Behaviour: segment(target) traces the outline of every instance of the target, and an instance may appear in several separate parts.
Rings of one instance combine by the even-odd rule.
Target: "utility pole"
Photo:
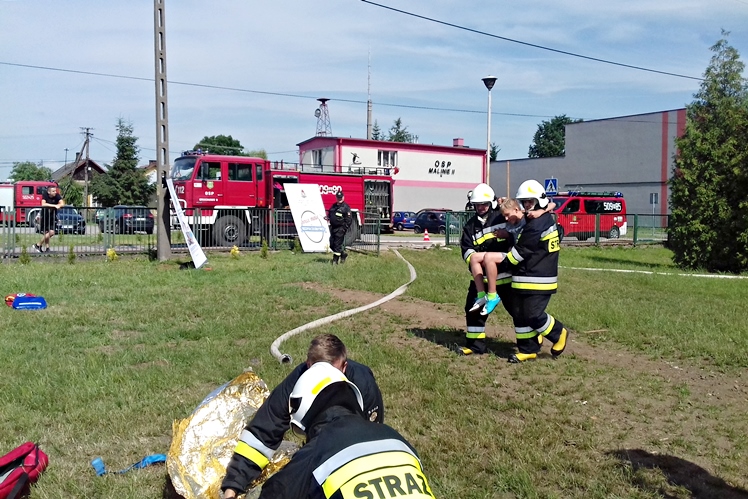
[[[88,192],[89,180],[89,155],[90,137],[94,135],[90,132],[94,128],[86,127],[81,127],[82,132],[85,136],[84,145],[85,150],[84,181],[84,207],[89,208],[89,196]],[[75,167],[71,174],[72,176],[75,171]]]
[[[171,258],[170,209],[170,199],[167,187],[164,183],[169,173],[169,149],[168,116],[167,82],[166,63],[165,0],[154,0],[154,43],[156,118],[157,177],[156,181],[157,191],[157,218],[159,222],[157,230],[157,256],[160,261],[165,261]]]

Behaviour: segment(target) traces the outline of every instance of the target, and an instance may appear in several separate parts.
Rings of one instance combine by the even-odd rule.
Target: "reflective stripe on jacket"
[[[296,453],[288,464],[263,485],[260,499],[350,499],[357,498],[386,499],[393,498],[430,499],[434,498],[416,451],[397,431],[386,425],[373,424],[360,416],[340,407],[335,407],[336,415],[327,418],[319,433]]]
[[[508,253],[506,260],[513,266],[512,275],[512,289],[518,293],[525,294],[551,294],[556,292],[557,288],[558,258],[560,246],[558,233],[554,218],[551,213],[546,213],[535,219],[528,219],[516,243]]]

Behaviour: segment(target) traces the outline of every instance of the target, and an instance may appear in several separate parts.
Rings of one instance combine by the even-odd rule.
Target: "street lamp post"
[[[486,151],[485,174],[485,183],[490,185],[490,166],[491,136],[491,91],[497,79],[495,76],[488,76],[481,79],[488,91],[487,121],[487,144]]]

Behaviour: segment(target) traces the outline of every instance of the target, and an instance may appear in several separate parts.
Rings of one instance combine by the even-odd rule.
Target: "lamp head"
[[[496,77],[492,76],[489,76],[482,78],[482,80],[488,91],[491,91],[497,79]]]

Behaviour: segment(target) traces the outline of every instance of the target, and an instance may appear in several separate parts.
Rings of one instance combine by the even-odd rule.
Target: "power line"
[[[703,82],[703,78],[696,77],[663,71],[632,65],[607,60],[552,48],[540,45],[509,38],[493,34],[432,18],[395,8],[373,2],[369,0],[360,0],[363,2],[378,7],[435,23],[478,34],[539,49],[588,60],[627,68],[670,76],[695,80]]]
[[[59,72],[141,81],[153,82],[154,78],[149,78],[78,70],[6,62],[0,60],[0,65],[4,65]],[[315,100],[318,98],[296,94],[277,92],[264,91],[214,85],[175,81],[169,80],[169,85],[177,85],[239,92],[274,96],[298,98],[311,100]],[[411,105],[376,102],[377,106],[427,110],[462,113],[481,114],[486,112],[482,110],[474,110]],[[538,115],[518,113],[512,113],[492,112],[492,115],[521,117],[542,118],[549,118],[549,115]],[[342,102],[367,105],[367,101],[350,99],[331,99],[337,102]]]

